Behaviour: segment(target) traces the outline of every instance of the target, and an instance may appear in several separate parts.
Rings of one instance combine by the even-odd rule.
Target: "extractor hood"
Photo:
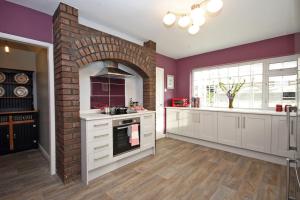
[[[104,63],[104,67],[96,76],[111,78],[125,78],[133,76],[133,75],[118,68],[118,63],[111,61],[105,61]]]

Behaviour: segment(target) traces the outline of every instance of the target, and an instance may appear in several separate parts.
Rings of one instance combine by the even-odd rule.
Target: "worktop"
[[[83,120],[88,121],[93,120],[110,119],[124,118],[133,117],[149,114],[152,114],[156,112],[154,111],[141,111],[136,113],[124,114],[115,115],[103,114],[93,111],[95,112],[84,112],[80,114],[80,118]]]
[[[237,113],[260,114],[278,116],[285,116],[286,114],[286,112],[278,112],[271,110],[252,109],[243,109],[231,108],[233,109],[225,108],[221,108],[203,107],[198,108],[186,107],[165,107],[168,109],[187,110],[204,111],[209,111],[222,112]]]

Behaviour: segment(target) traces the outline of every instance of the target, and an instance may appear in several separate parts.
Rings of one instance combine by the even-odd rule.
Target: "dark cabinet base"
[[[31,149],[38,148],[38,114],[35,110],[31,112],[9,113],[0,114],[0,155],[27,150]]]

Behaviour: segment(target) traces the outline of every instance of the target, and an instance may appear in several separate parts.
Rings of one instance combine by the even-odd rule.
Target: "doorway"
[[[156,139],[159,139],[165,137],[164,130],[164,120],[165,116],[164,109],[164,69],[159,67],[156,67]]]
[[[29,94],[31,94],[33,100],[28,100],[28,106],[27,111],[32,112],[38,112],[37,119],[39,127],[38,129],[44,131],[38,135],[39,137],[37,146],[39,151],[48,161],[50,174],[52,175],[56,174],[55,142],[55,105],[54,100],[55,96],[54,91],[54,74],[53,51],[53,45],[49,43],[34,40],[0,32],[0,40],[2,44],[1,50],[5,51],[2,61],[6,59],[7,63],[3,63],[0,67],[4,69],[5,73],[15,73],[22,74],[22,72],[30,75],[29,78],[32,84],[29,89]],[[10,125],[13,129],[13,123],[18,124],[13,120],[24,120],[28,122],[35,121],[26,117],[21,119],[19,116],[11,116]],[[9,153],[17,151],[13,145],[17,145],[17,143],[11,139],[11,147]],[[18,85],[12,78],[12,81],[5,81],[9,84]],[[13,90],[9,94],[12,98],[16,98]],[[22,65],[22,60],[33,64]],[[27,89],[28,89],[26,83],[23,87],[23,92]],[[15,59],[13,63],[9,63],[11,59]],[[30,126],[35,127],[36,123]],[[10,52],[6,52],[8,48]],[[32,56],[32,60],[28,59]],[[29,107],[32,103],[32,108]],[[22,128],[23,132],[26,129]],[[9,106],[13,108],[14,106]]]

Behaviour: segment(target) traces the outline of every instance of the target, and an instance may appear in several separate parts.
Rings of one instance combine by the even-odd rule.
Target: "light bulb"
[[[7,53],[11,52],[10,51],[9,47],[6,45],[5,44],[4,51]]]
[[[203,24],[207,21],[206,20],[205,16],[199,16],[199,17],[192,20],[194,25],[196,25],[200,26],[205,25]]]
[[[220,11],[223,6],[223,4],[222,0],[209,0],[207,4],[207,11],[211,13],[215,13],[219,11]]]
[[[181,16],[178,21],[178,25],[183,28],[185,28],[189,25],[191,20],[190,20],[189,16],[185,15],[183,16]]]
[[[164,16],[163,21],[165,25],[169,26],[173,25],[176,20],[176,15],[172,13],[169,12]]]
[[[193,8],[192,9],[191,14],[191,18],[194,25],[202,26],[205,22],[206,21],[205,16],[205,11],[203,7],[198,7],[200,6]]]
[[[199,32],[200,28],[198,25],[193,24],[189,27],[188,32],[192,35],[194,35]]]

